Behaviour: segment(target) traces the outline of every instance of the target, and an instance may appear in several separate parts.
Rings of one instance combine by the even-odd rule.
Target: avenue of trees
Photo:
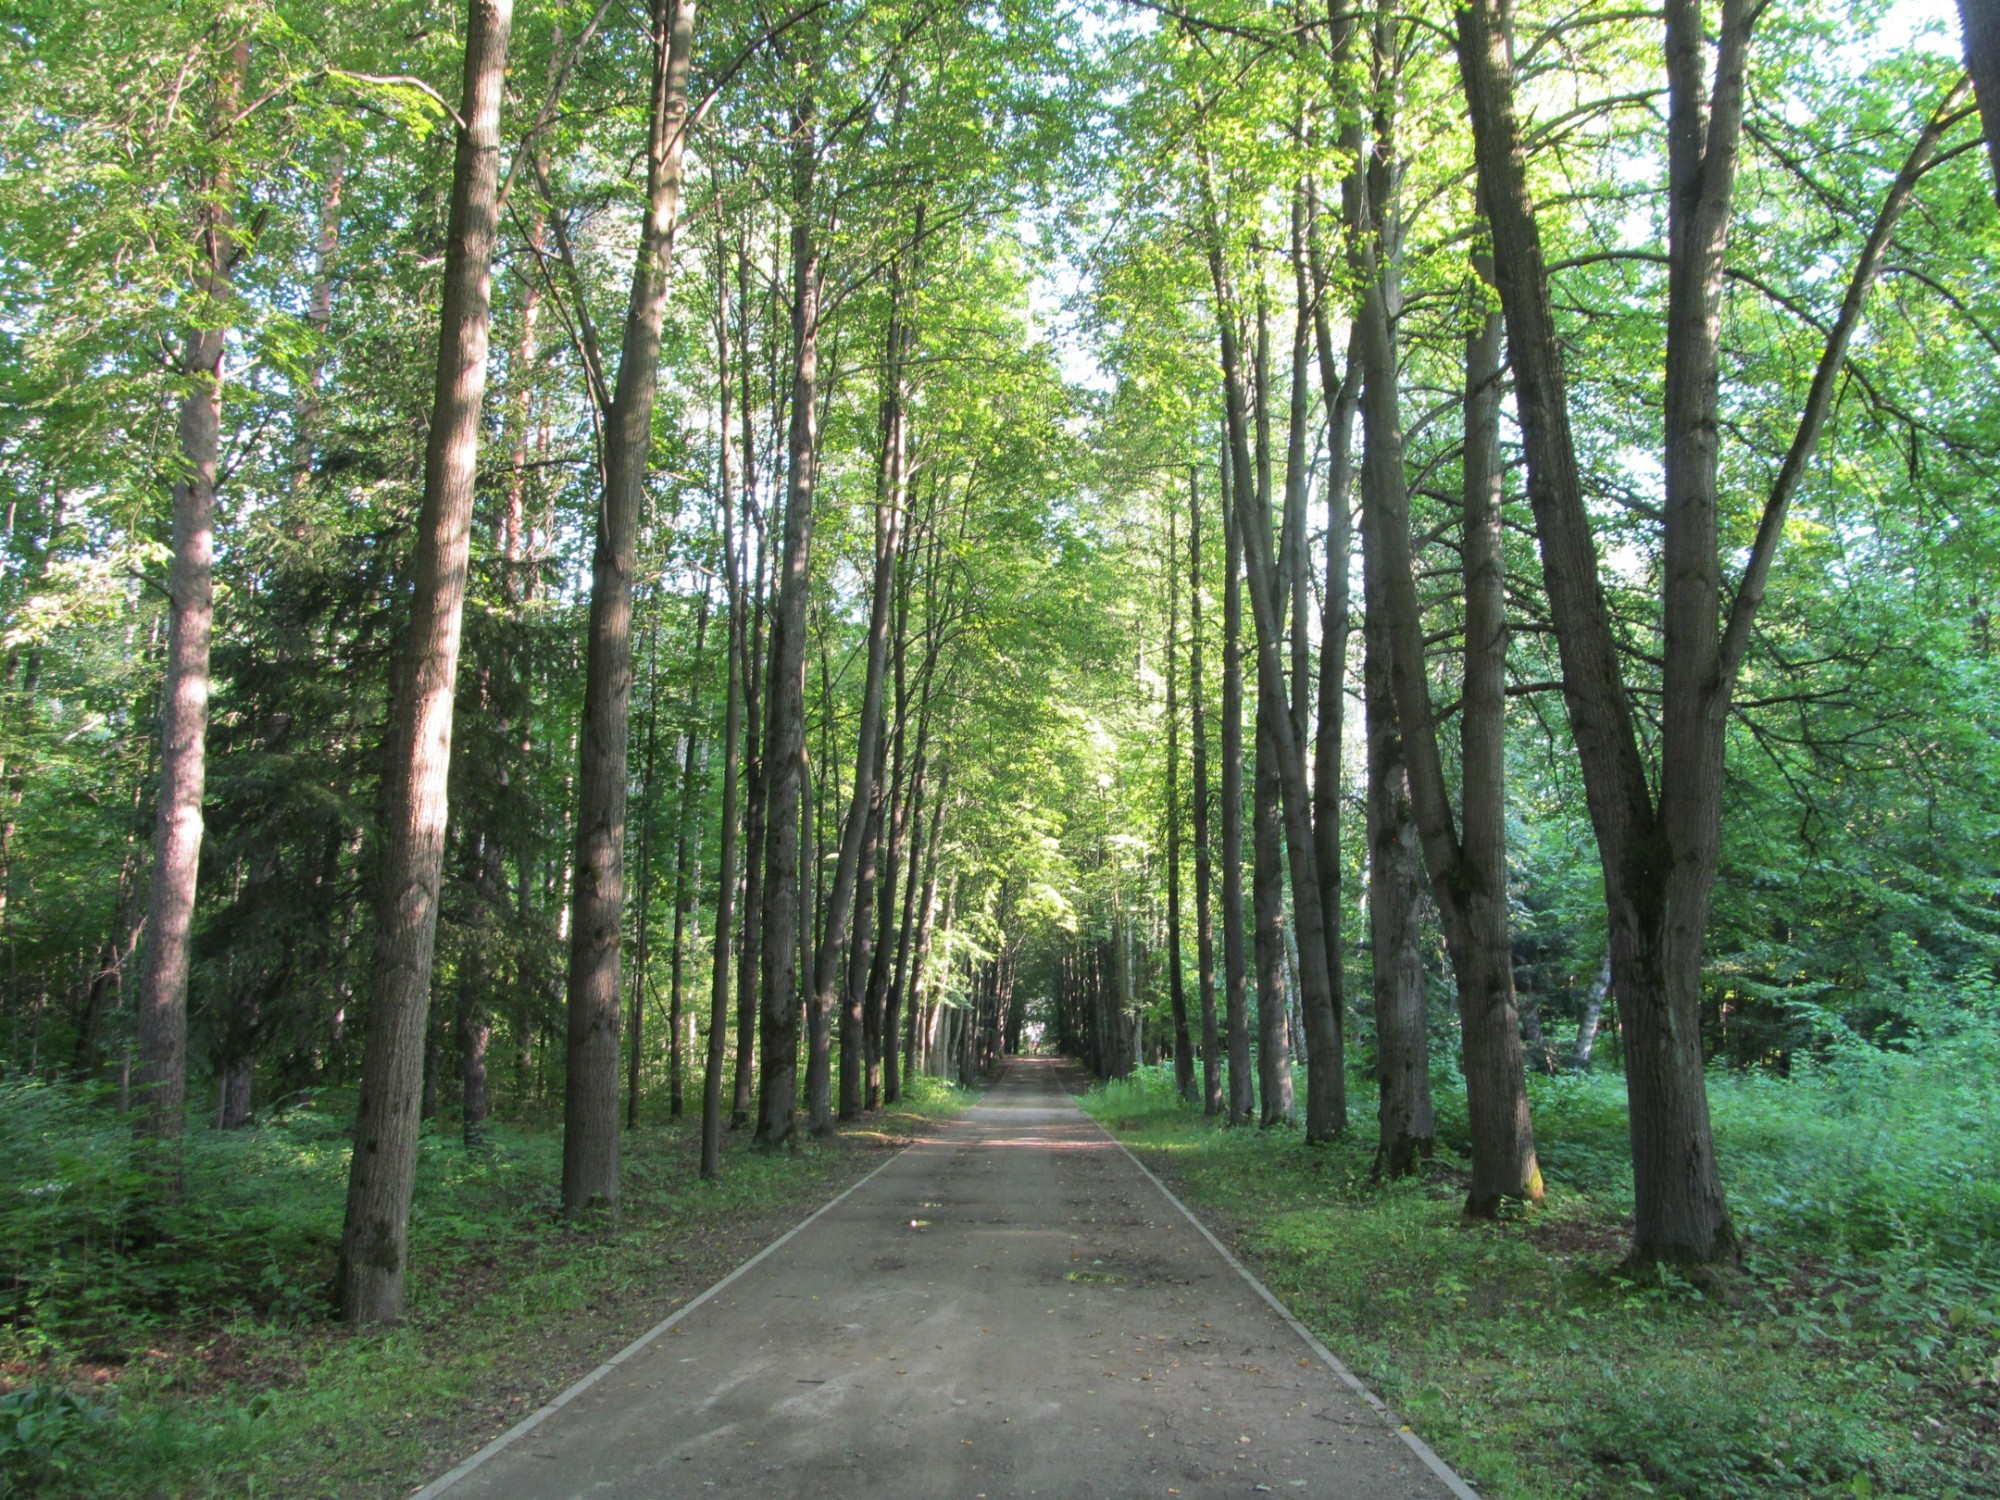
[[[320,1101],[355,1131],[335,1301],[357,1323],[401,1315],[420,1135],[450,1128],[478,1153],[494,1116],[560,1121],[564,1214],[616,1223],[626,1128],[653,1114],[699,1117],[708,1176],[731,1130],[773,1149],[897,1102],[914,1071],[970,1080],[1037,1036],[1111,1077],[1166,1059],[1186,1100],[1235,1124],[1371,1137],[1382,1177],[1413,1174],[1439,1151],[1436,1090],[1463,1090],[1466,1211],[1490,1217],[1542,1199],[1529,1073],[1615,1068],[1629,1095],[1635,1263],[1714,1264],[1739,1254],[1704,1094],[1714,1067],[1786,1072],[1837,1044],[1914,1049],[1945,1029],[1991,1026],[1999,944],[2000,217],[1979,107],[2000,137],[1989,7],[1672,0],[1655,9],[1471,0],[1388,7],[1271,3],[421,0],[374,6],[134,1],[7,7],[0,49],[0,1066],[129,1115],[147,1193],[181,1193],[184,1138]]]

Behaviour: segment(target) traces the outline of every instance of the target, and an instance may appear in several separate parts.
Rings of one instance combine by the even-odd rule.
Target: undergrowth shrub
[[[1845,1495],[1857,1494],[1856,1476],[1869,1475],[1885,1455],[1868,1427],[1779,1373],[1762,1370],[1756,1383],[1718,1379],[1715,1370],[1656,1366],[1639,1371],[1620,1371],[1585,1399],[1572,1402],[1558,1437],[1560,1445],[1668,1496],[1711,1497],[1825,1493],[1838,1486]]]
[[[108,1405],[51,1380],[37,1380],[20,1386],[0,1396],[0,1498],[31,1494],[74,1473],[90,1453],[110,1415]]]

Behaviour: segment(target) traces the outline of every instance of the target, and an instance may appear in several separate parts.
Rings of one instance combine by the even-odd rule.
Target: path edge
[[[406,1496],[408,1500],[436,1500],[662,1336],[695,1311],[705,1305],[906,1154],[916,1142],[912,1141],[892,1153],[889,1157],[710,1286],[688,1299],[675,1311],[450,1470]]]
[[[1444,1484],[1455,1500],[1484,1500],[1471,1485],[1460,1476],[1379,1397],[1356,1376],[1220,1239],[1116,1134],[1079,1105],[1079,1110],[1130,1160],[1143,1176],[1179,1211],[1218,1254],[1352,1392],[1356,1394],[1433,1475]]]

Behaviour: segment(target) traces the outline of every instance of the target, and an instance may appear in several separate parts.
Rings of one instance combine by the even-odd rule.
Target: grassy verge
[[[560,1135],[551,1129],[497,1128],[488,1154],[470,1157],[452,1137],[424,1137],[412,1227],[412,1278],[406,1323],[386,1333],[355,1333],[327,1321],[324,1296],[338,1239],[347,1161],[345,1100],[294,1109],[252,1131],[189,1137],[187,1198],[175,1208],[150,1207],[129,1161],[129,1136],[86,1100],[43,1084],[0,1081],[0,1258],[11,1282],[11,1317],[0,1328],[0,1495],[124,1497],[387,1496],[406,1492],[464,1456],[692,1296],[965,1099],[948,1084],[921,1078],[905,1104],[831,1140],[767,1154],[732,1134],[719,1183],[697,1180],[698,1120],[653,1124],[625,1136],[622,1219],[617,1234],[578,1234],[559,1219]]]
[[[2000,1080],[2000,1033],[1983,1029],[1912,1057],[1860,1051],[1795,1080],[1716,1076],[1710,1086],[1731,1204],[1750,1243],[1744,1266],[1718,1292],[1665,1276],[1622,1277],[1631,1198],[1622,1081],[1608,1076],[1534,1080],[1536,1123],[1551,1192],[1545,1209],[1505,1223],[1473,1224],[1461,1217],[1463,1117],[1442,1120],[1440,1156],[1421,1180],[1386,1186],[1371,1181],[1374,1097],[1367,1079],[1352,1080],[1350,1138],[1330,1148],[1307,1150],[1294,1133],[1220,1128],[1179,1103],[1164,1069],[1094,1091],[1083,1101],[1211,1220],[1292,1308],[1485,1494],[1527,1500],[1795,1495],[1953,1500],[2000,1495],[2000,1125],[1991,1106]],[[1463,1085],[1436,1079],[1441,1110]]]

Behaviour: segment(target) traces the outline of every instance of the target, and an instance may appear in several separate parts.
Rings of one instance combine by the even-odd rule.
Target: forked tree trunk
[[[1622,673],[1569,421],[1567,382],[1536,214],[1528,190],[1504,0],[1470,0],[1458,11],[1458,48],[1482,198],[1489,217],[1543,572],[1563,668],[1564,692],[1603,870],[1612,962],[1625,1047],[1635,1185],[1634,1262],[1709,1263],[1731,1259],[1739,1247],[1722,1192],[1705,1092],[1700,996],[1703,945],[1719,853],[1725,736],[1732,696],[1792,499],[1811,457],[1844,367],[1847,347],[1898,220],[1959,106],[1957,86],[1943,100],[1884,197],[1828,333],[1789,449],[1765,497],[1754,540],[1725,612],[1718,550],[1721,302],[1751,34],[1762,7],[1753,0],[1724,0],[1712,35],[1699,0],[1667,0],[1668,271],[1663,428],[1662,669],[1657,802]]]
[[[1311,818],[1310,790],[1303,747],[1287,697],[1283,651],[1285,631],[1283,572],[1273,554],[1269,486],[1261,472],[1256,486],[1237,485],[1238,499],[1251,491],[1253,514],[1242,517],[1239,528],[1246,559],[1245,569],[1256,624],[1260,736],[1267,732],[1276,755],[1285,855],[1297,899],[1292,912],[1297,929],[1303,1006],[1323,1017],[1333,1003]],[[1215,294],[1226,418],[1234,468],[1239,474],[1250,469],[1248,426],[1251,384],[1239,352],[1233,307],[1235,303],[1212,188],[1204,179],[1211,279]],[[1266,343],[1260,314],[1260,346]],[[1259,367],[1267,365],[1260,348]]]
[[[137,1133],[157,1141],[177,1143],[182,1134],[186,1094],[187,993],[202,836],[213,600],[212,566],[230,277],[237,250],[232,237],[233,174],[224,154],[201,177],[193,306],[197,321],[187,330],[179,366],[183,385],[178,424],[179,475],[172,485],[173,524],[167,659],[160,706],[159,787],[143,961],[138,983]],[[247,36],[232,44],[219,68],[212,112],[216,138],[226,140],[242,91],[250,51]],[[162,1167],[169,1184],[178,1191],[180,1168],[176,1145]]]
[[[604,485],[596,526],[580,746],[568,974],[563,1206],[567,1215],[616,1214],[619,1182],[618,1082],[625,830],[628,788],[629,709],[632,685],[632,595],[639,525],[651,450],[654,406],[673,243],[682,193],[682,166],[688,117],[687,84],[696,0],[652,0],[654,62],[648,143],[648,188],[622,342],[616,391],[603,420]]]
[[[471,0],[465,57],[463,97],[449,220],[435,392],[427,448],[411,616],[403,648],[402,693],[392,707],[376,937],[354,1152],[334,1287],[341,1316],[356,1324],[396,1320],[402,1310],[440,880],[445,838],[453,712],[490,328],[491,261],[497,230],[501,109],[513,0]]]
[[[1417,593],[1400,411],[1399,364],[1394,331],[1400,303],[1400,234],[1392,46],[1379,29],[1375,36],[1376,103],[1373,148],[1360,179],[1352,252],[1361,290],[1356,326],[1363,363],[1363,509],[1368,548],[1380,560],[1378,597],[1387,630],[1386,647],[1413,813],[1456,980],[1473,1163],[1466,1211],[1491,1216],[1506,1199],[1538,1202],[1543,1194],[1526,1094],[1511,960],[1504,837],[1504,673],[1506,638],[1499,547],[1498,325],[1484,321],[1467,342],[1462,563],[1466,600],[1461,733],[1462,799],[1456,824],[1430,697],[1421,603]]]

